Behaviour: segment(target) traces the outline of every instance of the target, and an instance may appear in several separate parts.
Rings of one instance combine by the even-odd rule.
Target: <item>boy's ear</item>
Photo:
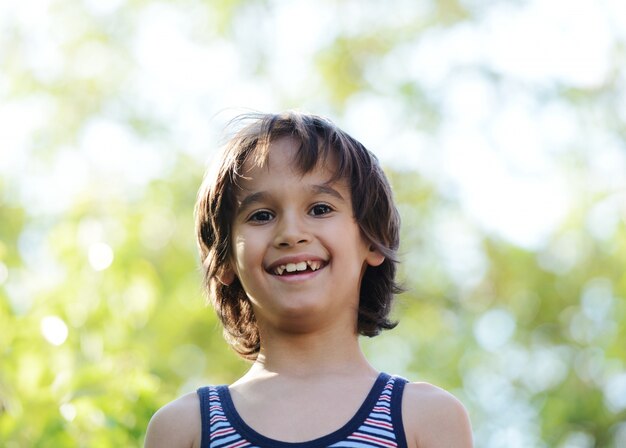
[[[218,272],[216,276],[219,282],[226,286],[230,286],[233,282],[235,278],[235,274],[231,267],[227,266],[221,269],[220,268],[220,272]]]
[[[373,246],[370,246],[369,249],[368,253],[366,257],[366,261],[369,266],[375,267],[380,265],[384,262],[385,258],[385,256]]]

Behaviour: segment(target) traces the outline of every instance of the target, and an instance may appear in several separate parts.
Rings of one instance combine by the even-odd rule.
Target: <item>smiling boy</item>
[[[393,295],[400,290],[395,283],[396,253],[399,242],[399,221],[389,185],[375,157],[357,141],[322,117],[296,113],[257,116],[227,144],[216,171],[204,180],[196,209],[199,247],[210,297],[224,326],[225,337],[240,355],[254,361],[248,373],[229,386],[204,387],[173,402],[156,412],[147,430],[146,447],[279,447],[286,448],[327,447],[471,447],[470,422],[462,405],[447,392],[425,383],[413,383],[378,371],[369,364],[359,347],[358,334],[373,336],[396,325],[388,319]]]
[[[232,261],[223,270],[219,281],[228,286],[237,278],[251,303],[260,332],[269,329],[297,333],[303,333],[323,327],[354,328],[361,280],[365,267],[379,265],[384,259],[378,251],[370,250],[353,218],[350,191],[345,179],[329,182],[334,173],[324,165],[305,175],[299,174],[292,164],[299,144],[289,136],[272,142],[268,159],[264,166],[245,165],[236,198],[237,208],[232,229],[233,249]]]

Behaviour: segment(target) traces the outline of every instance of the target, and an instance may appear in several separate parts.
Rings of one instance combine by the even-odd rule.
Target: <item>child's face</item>
[[[361,279],[366,265],[379,265],[384,259],[380,253],[370,249],[353,217],[351,193],[345,180],[330,182],[334,166],[319,166],[303,176],[293,165],[292,159],[299,145],[293,139],[283,138],[271,143],[268,162],[262,167],[245,165],[240,189],[237,193],[237,208],[232,229],[232,258],[230,267],[222,273],[221,282],[228,284],[237,276],[252,303],[260,329],[271,327],[298,332],[336,324],[355,332]]]

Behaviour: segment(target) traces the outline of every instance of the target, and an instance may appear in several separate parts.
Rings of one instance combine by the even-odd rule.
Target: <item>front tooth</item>
[[[298,271],[302,271],[306,270],[307,266],[307,263],[304,261],[296,264],[296,268]]]
[[[297,267],[295,263],[290,263],[286,264],[286,271],[288,272],[292,272],[296,271]]]

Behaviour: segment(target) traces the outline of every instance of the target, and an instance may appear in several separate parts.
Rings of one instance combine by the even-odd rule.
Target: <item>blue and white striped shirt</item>
[[[348,423],[330,434],[310,441],[294,443],[277,441],[261,435],[246,424],[236,411],[227,386],[210,386],[197,389],[200,401],[202,424],[201,448],[374,448],[406,448],[407,444],[402,421],[401,404],[403,389],[407,381],[402,378],[381,373],[360,408]]]

